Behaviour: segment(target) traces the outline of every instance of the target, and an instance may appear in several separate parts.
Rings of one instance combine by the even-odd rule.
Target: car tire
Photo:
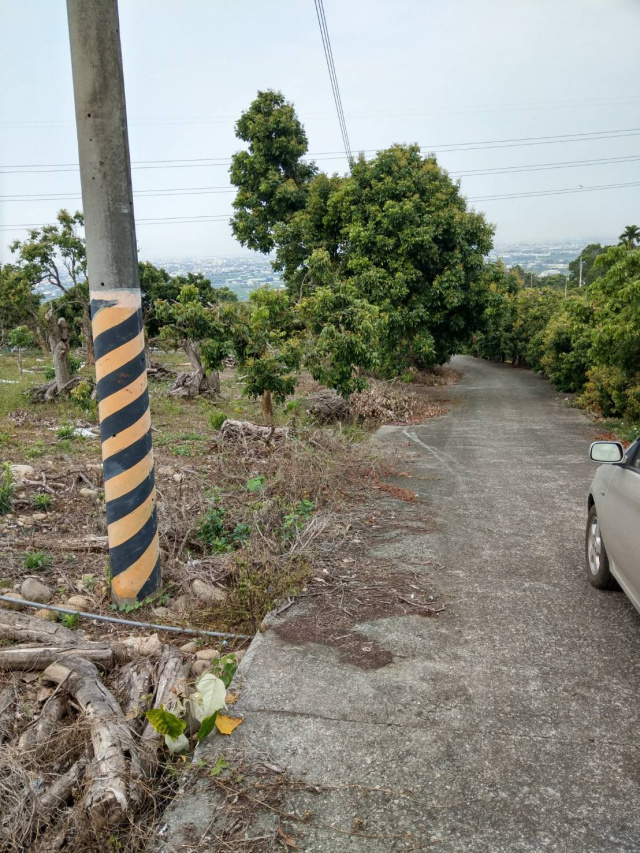
[[[589,511],[585,537],[585,558],[587,575],[590,582],[594,587],[603,590],[611,589],[617,586],[616,580],[610,571],[608,556],[603,542],[598,519],[597,509],[594,503]]]

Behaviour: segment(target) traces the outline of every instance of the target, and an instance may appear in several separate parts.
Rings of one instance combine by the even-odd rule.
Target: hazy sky
[[[640,182],[640,0],[324,0],[352,150],[376,150],[395,142],[416,142],[435,153],[450,173],[631,157],[637,160],[545,170],[462,176],[462,189],[467,198]],[[225,221],[151,224],[144,219],[228,214],[233,196],[228,189],[228,158],[239,146],[232,123],[260,89],[278,88],[293,102],[308,132],[311,153],[340,152],[341,144],[313,0],[119,0],[133,173],[138,240],[142,258],[243,253]],[[50,222],[59,207],[80,208],[80,199],[10,200],[17,196],[72,195],[80,193],[65,0],[0,0],[0,259],[9,260],[6,244],[25,233],[7,226]],[[592,192],[470,202],[497,225],[496,241],[556,241],[576,238],[615,240],[625,224],[640,223],[640,185]],[[626,136],[487,148],[485,142],[603,132],[628,131]],[[146,161],[220,157],[222,165],[160,164]],[[347,162],[338,156],[320,162],[327,171],[344,171]],[[144,192],[203,188],[199,194],[151,196]],[[464,150],[438,150],[463,143],[479,143]],[[33,171],[34,164],[67,171]],[[31,171],[6,171],[20,165]]]

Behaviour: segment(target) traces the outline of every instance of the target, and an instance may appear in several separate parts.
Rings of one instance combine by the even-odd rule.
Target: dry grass
[[[131,614],[133,619],[252,634],[273,606],[318,588],[314,576],[331,562],[354,517],[354,507],[371,497],[371,488],[388,489],[379,481],[384,464],[361,439],[380,422],[413,422],[445,411],[405,389],[378,382],[352,402],[355,421],[365,426],[341,424],[318,429],[295,408],[277,410],[276,423],[291,426],[291,438],[285,441],[225,442],[210,423],[213,412],[259,422],[258,404],[242,398],[234,371],[223,374],[223,400],[176,400],[168,396],[168,381],[150,383],[164,594]],[[15,589],[28,573],[37,576],[53,589],[53,603],[64,605],[70,596],[80,594],[88,599],[91,612],[111,614],[107,551],[99,538],[106,535],[99,440],[72,438],[71,429],[92,422],[70,402],[35,406],[26,402],[22,391],[42,378],[34,359],[34,370],[20,385],[9,385],[0,413],[0,460],[32,465],[35,473],[16,487],[13,513],[0,518],[0,591]],[[180,783],[182,766],[178,759],[161,767],[142,809],[125,825],[105,835],[94,827],[82,807],[82,791],[73,792],[74,808],[63,805],[50,827],[37,827],[38,795],[90,749],[87,723],[70,708],[47,750],[37,755],[16,747],[20,734],[37,718],[47,697],[38,674],[1,674],[0,684],[14,691],[14,720],[0,751],[0,798],[7,831],[0,839],[0,850],[51,853],[59,842],[76,853],[143,853],[156,827],[158,817]],[[87,638],[113,640],[130,630],[82,621]],[[197,601],[191,589],[197,579],[219,589],[219,601]],[[298,396],[315,392],[318,384],[303,377]],[[52,498],[46,510],[36,507],[39,494]],[[270,843],[286,843],[277,829]],[[393,486],[392,497],[403,497],[405,490]],[[224,651],[247,644],[230,642]],[[5,367],[15,367],[0,360],[0,377]],[[177,356],[166,360],[175,368]]]
[[[374,423],[413,424],[445,413],[447,410],[401,387],[396,387],[387,383],[372,382],[369,389],[352,395],[349,399],[351,418],[356,422],[372,424]]]

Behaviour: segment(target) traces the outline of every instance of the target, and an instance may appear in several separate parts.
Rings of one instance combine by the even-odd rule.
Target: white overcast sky
[[[395,142],[416,142],[438,153],[438,159],[454,175],[464,171],[640,156],[640,136],[442,152],[437,148],[452,144],[640,129],[640,0],[324,0],[352,150],[375,150]],[[232,124],[261,88],[279,89],[293,102],[307,130],[311,152],[340,152],[341,144],[313,0],[119,0],[134,186],[134,192],[228,187],[228,166],[140,168],[140,161],[227,157],[239,147]],[[73,164],[77,155],[65,0],[0,0],[0,167]],[[531,242],[576,239],[615,240],[625,224],[640,224],[640,186],[581,193],[473,202],[497,227],[496,242]],[[225,222],[145,225],[144,219],[228,214],[233,194],[217,192],[166,197],[135,197],[141,258],[243,254]],[[17,196],[79,193],[79,176],[71,165],[68,171],[0,173],[0,260],[9,260],[6,244],[25,233],[6,226],[51,222],[59,207],[80,208],[80,200],[8,200]],[[462,177],[463,193],[470,199],[493,195],[640,182],[640,159],[587,166]],[[345,171],[345,159],[330,159],[319,164],[329,171]]]

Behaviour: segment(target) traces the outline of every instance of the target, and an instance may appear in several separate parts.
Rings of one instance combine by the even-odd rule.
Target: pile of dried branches
[[[171,645],[141,643],[135,638],[111,642],[87,640],[82,633],[20,612],[0,609],[0,639],[8,644],[0,648],[0,670],[14,678],[0,693],[0,796],[3,806],[0,818],[0,849],[14,853],[27,849],[54,851],[64,848],[77,851],[106,849],[106,838],[125,829],[153,805],[155,780],[159,771],[158,750],[163,740],[145,719],[146,709],[169,703],[186,682],[190,667],[190,658]],[[143,657],[141,652],[156,648],[155,657]]]
[[[271,427],[259,425],[246,421],[241,421],[230,419],[226,419],[223,424],[220,431],[223,442],[244,442],[261,441],[269,443],[286,440],[289,436],[289,429],[285,427]]]
[[[427,418],[443,414],[446,410],[425,401],[410,392],[405,391],[380,383],[375,383],[367,390],[352,394],[349,399],[350,417],[357,422],[402,423],[414,423]]]
[[[305,409],[310,416],[316,423],[323,424],[348,420],[350,415],[350,410],[348,402],[334,391],[327,389],[322,389],[306,398]]]

